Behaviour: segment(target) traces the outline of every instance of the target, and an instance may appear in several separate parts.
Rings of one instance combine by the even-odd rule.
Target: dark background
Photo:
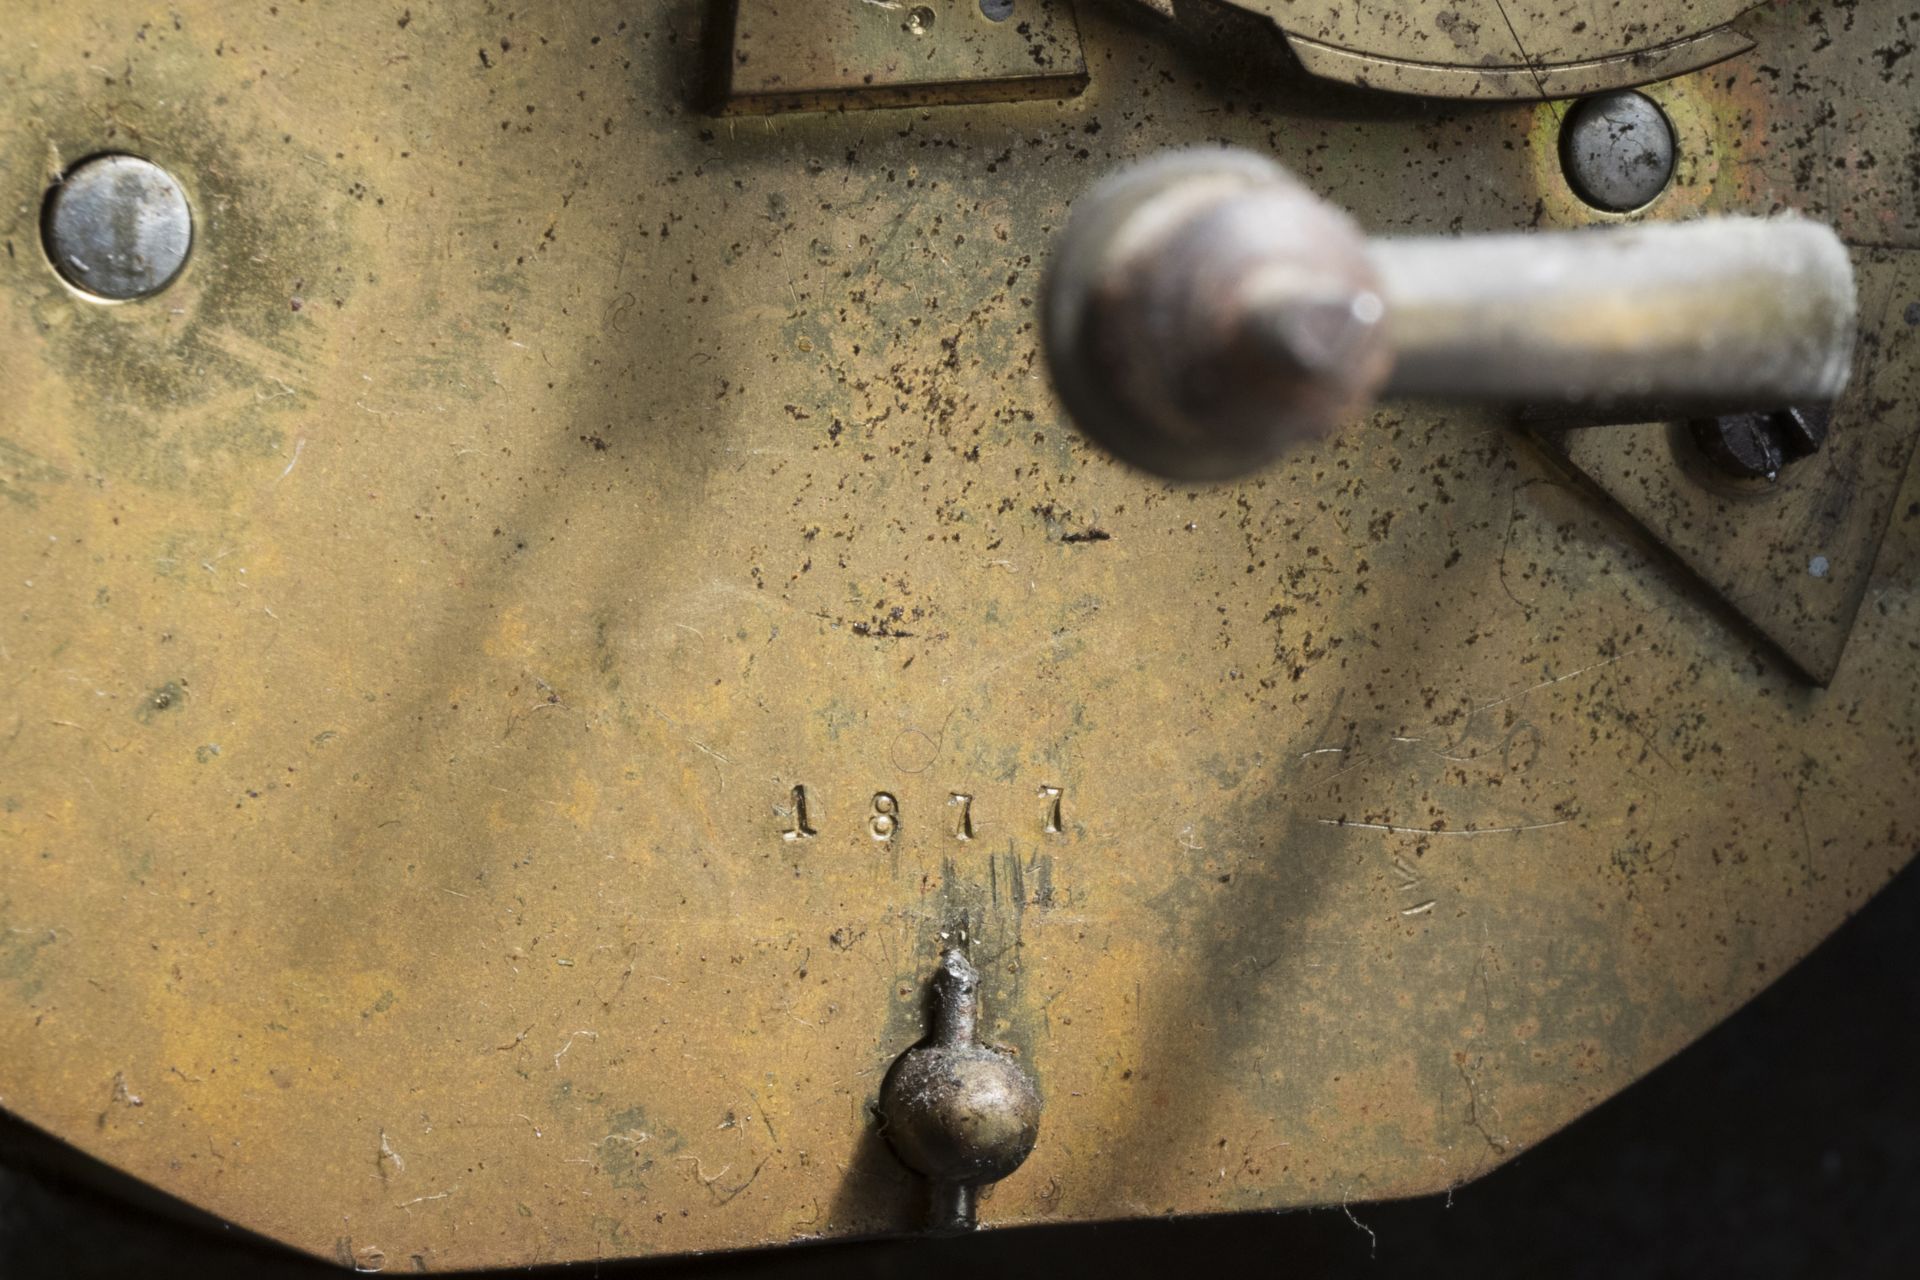
[[[1920,868],[1909,868],[1800,966],[1688,1051],[1550,1140],[1448,1197],[1326,1211],[992,1231],[961,1239],[905,1239],[814,1245],[705,1258],[538,1269],[538,1276],[901,1277],[1054,1274],[1158,1275],[1183,1269],[1207,1280],[1226,1274],[1552,1276],[1920,1277],[1920,959],[1913,942],[1920,915]],[[340,1274],[162,1199],[0,1116],[0,1278],[311,1276]]]

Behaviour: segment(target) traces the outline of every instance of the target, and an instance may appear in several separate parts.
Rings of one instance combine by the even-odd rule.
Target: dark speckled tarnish
[[[704,2],[257,4],[14,0],[0,70],[0,989],[0,1106],[162,1189],[321,1257],[402,1272],[658,1254],[912,1229],[917,1191],[869,1111],[890,1062],[920,1035],[923,978],[963,930],[982,981],[982,1042],[1018,1054],[1047,1097],[1043,1141],[979,1206],[982,1225],[1337,1203],[1441,1189],[1508,1160],[1662,1061],[1785,969],[1910,858],[1920,840],[1920,484],[1877,451],[1860,479],[1889,491],[1883,535],[1858,547],[1858,616],[1827,688],[1812,688],[1662,547],[1502,416],[1390,408],[1242,485],[1188,488],[1147,481],[1083,444],[1055,404],[1038,359],[1034,295],[1071,197],[1128,158],[1211,141],[1263,150],[1381,235],[1599,223],[1560,174],[1557,103],[1424,101],[1306,77],[1281,47],[1088,3],[1077,10],[1089,85],[1075,99],[715,118]],[[1911,419],[1920,216],[1910,4],[1793,2],[1738,17],[1750,53],[1648,88],[1675,127],[1676,175],[1643,218],[1794,209],[1837,225],[1861,257],[1872,421]],[[110,307],[73,296],[38,249],[46,185],[83,154],[142,153],[178,177],[195,210],[196,248],[178,280],[151,300]]]

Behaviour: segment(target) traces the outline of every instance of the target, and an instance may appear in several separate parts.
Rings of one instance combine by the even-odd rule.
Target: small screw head
[[[1575,103],[1564,116],[1560,140],[1563,170],[1574,192],[1589,205],[1611,212],[1628,212],[1647,205],[1665,188],[1675,168],[1676,146],[1672,127],[1660,107],[1645,95],[1631,90],[1600,94]]]
[[[68,172],[47,194],[42,217],[43,244],[49,260],[62,277],[79,290],[106,300],[127,301],[156,294],[177,276],[187,260],[192,241],[192,214],[180,185],[161,167],[134,155],[108,154],[87,159]]]
[[[1819,450],[1827,435],[1831,419],[1831,409],[1822,407],[1784,409],[1772,415],[1773,425],[1779,436],[1784,454],[1789,461],[1810,456]]]
[[[1776,475],[1784,460],[1784,453],[1767,413],[1744,413],[1697,420],[1689,424],[1694,438],[1704,454],[1724,473],[1742,479],[1770,479]]]
[[[1689,422],[1689,429],[1702,452],[1723,472],[1736,478],[1773,480],[1784,465],[1817,452],[1826,437],[1830,414],[1825,408],[1794,408],[1773,411],[1732,414]]]

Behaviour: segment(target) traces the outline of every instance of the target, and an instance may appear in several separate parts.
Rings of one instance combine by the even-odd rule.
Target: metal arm
[[[1845,386],[1853,341],[1855,301],[1850,259],[1830,228],[1798,219],[1725,218],[1580,231],[1367,240],[1349,219],[1270,161],[1244,152],[1175,152],[1106,179],[1077,204],[1052,263],[1044,304],[1045,344],[1057,389],[1080,427],[1127,461],[1173,479],[1223,479],[1253,471],[1296,443],[1322,437],[1382,395],[1499,403],[1599,422],[1727,413],[1831,402]]]

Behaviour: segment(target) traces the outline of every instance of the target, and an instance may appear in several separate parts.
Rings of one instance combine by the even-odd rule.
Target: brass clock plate
[[[1283,75],[1098,4],[1077,11],[1089,85],[1079,98],[720,119],[709,115],[711,10],[701,3],[231,5],[15,4],[0,91],[0,1105],[98,1158],[243,1225],[354,1266],[443,1269],[736,1247],[912,1227],[917,1191],[868,1113],[888,1062],[922,1034],[920,994],[943,941],[967,943],[986,989],[982,1039],[1017,1050],[1046,1099],[1038,1148],[980,1207],[988,1225],[1336,1203],[1446,1188],[1519,1153],[1677,1051],[1794,962],[1911,857],[1920,838],[1920,487],[1884,460],[1885,536],[1856,545],[1858,618],[1824,690],[1724,617],[1712,593],[1507,421],[1393,408],[1248,484],[1189,490],[1123,470],[1073,434],[1041,376],[1032,299],[1070,200],[1118,162],[1209,139],[1268,152],[1376,230],[1506,229],[1596,222],[1559,174],[1556,104],[1439,105]],[[1660,86],[1682,142],[1682,174],[1644,217],[1800,208],[1871,248],[1879,368],[1866,414],[1912,415],[1916,143],[1898,125],[1919,59],[1889,58],[1906,10],[1866,0],[1842,11],[1778,5],[1740,19],[1751,52]],[[163,293],[115,306],[76,293],[41,253],[41,200],[72,162],[103,150],[138,153],[178,177],[196,218],[193,256]]]

